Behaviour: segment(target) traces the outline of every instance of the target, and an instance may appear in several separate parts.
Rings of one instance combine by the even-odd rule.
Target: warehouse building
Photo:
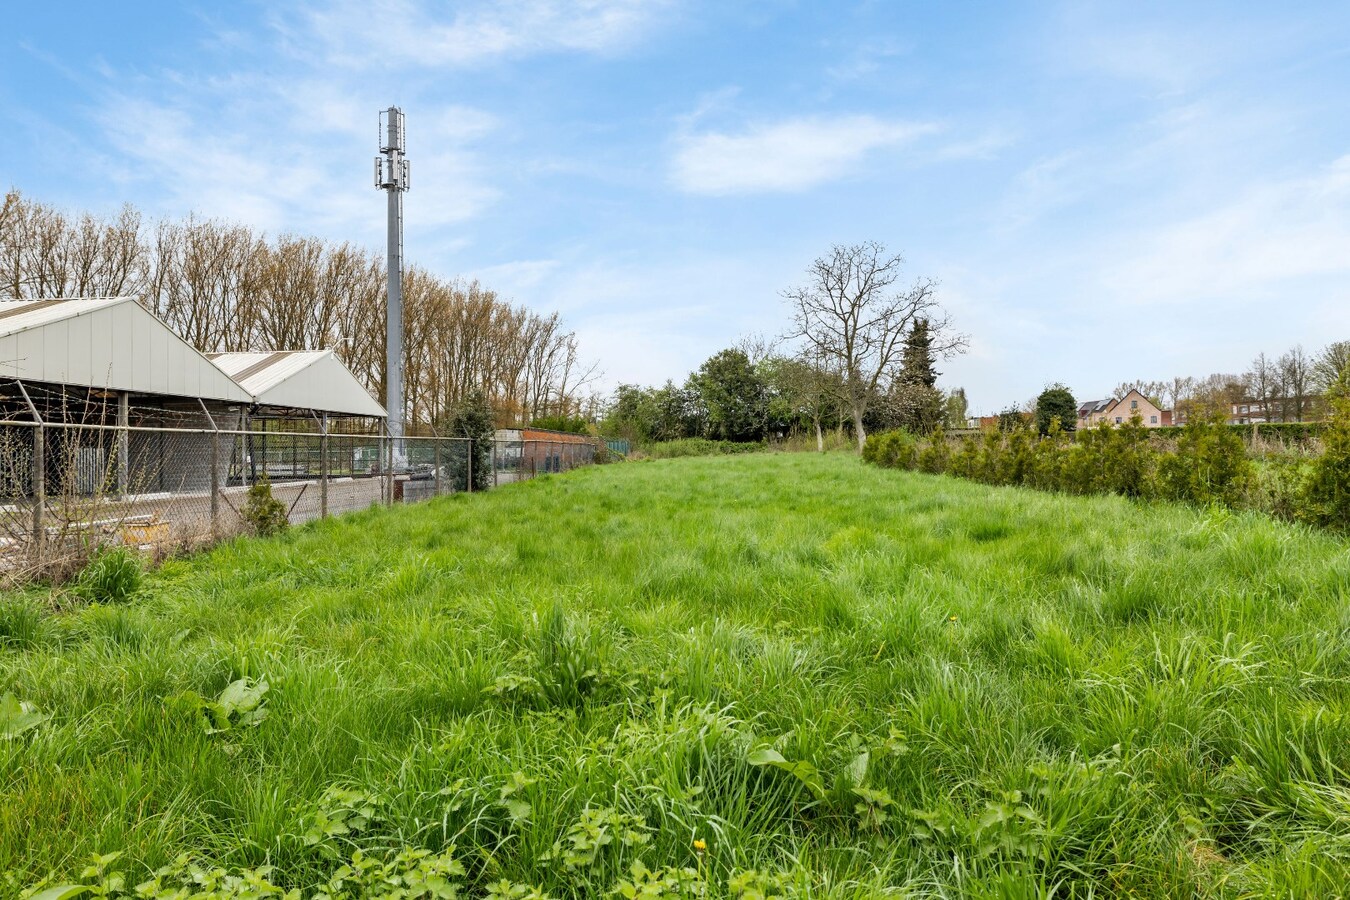
[[[306,421],[317,430],[327,428],[333,418],[363,422],[366,433],[381,430],[385,411],[330,351],[204,354],[191,346],[132,297],[0,301],[0,418],[5,424],[0,454],[0,472],[10,497],[31,490],[31,463],[39,444],[49,472],[46,493],[90,493],[112,487],[115,492],[178,492],[208,489],[215,470],[217,485],[245,483],[257,473],[251,434],[258,420]]]

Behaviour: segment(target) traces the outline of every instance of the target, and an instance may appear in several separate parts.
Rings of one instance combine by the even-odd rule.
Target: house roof
[[[249,394],[132,297],[105,297],[0,301],[0,377],[155,395],[201,398],[246,404]]]
[[[351,416],[386,417],[386,411],[366,390],[330,350],[310,351],[238,352],[208,354],[208,358],[246,391],[255,403],[266,406],[314,410]]]
[[[1080,405],[1078,412],[1079,418],[1085,418],[1092,414],[1104,412],[1117,402],[1115,398],[1105,398],[1107,399],[1087,401]]]

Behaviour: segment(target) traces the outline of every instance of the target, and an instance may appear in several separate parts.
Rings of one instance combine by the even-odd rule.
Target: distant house
[[[1108,398],[1101,400],[1087,401],[1079,406],[1077,428],[1090,428],[1104,421],[1114,426],[1120,425],[1130,421],[1133,416],[1138,415],[1145,427],[1154,428],[1171,424],[1171,411],[1164,411],[1137,390],[1132,390],[1121,398]]]
[[[1301,413],[1297,411],[1300,406],[1293,398],[1276,397],[1263,401],[1250,398],[1244,398],[1231,404],[1228,420],[1230,424],[1261,424],[1269,422],[1318,421],[1325,417],[1327,403],[1320,397],[1305,397],[1301,403]]]

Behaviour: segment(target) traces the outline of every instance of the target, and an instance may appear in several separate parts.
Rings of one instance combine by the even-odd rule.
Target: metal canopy
[[[330,350],[312,351],[239,352],[208,354],[208,358],[251,396],[253,402],[260,406],[320,411],[338,415],[385,418],[386,412]]]
[[[251,395],[131,297],[94,298],[0,301],[0,377],[151,395],[198,398],[248,404]]]

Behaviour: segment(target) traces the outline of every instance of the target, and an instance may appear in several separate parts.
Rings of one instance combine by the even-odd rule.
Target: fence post
[[[129,472],[129,392],[121,391],[118,395],[117,418],[118,431],[117,436],[117,452],[118,456],[117,469],[117,492],[119,499],[125,499],[128,490]]]
[[[386,505],[390,506],[394,505],[394,495],[395,485],[393,468],[394,456],[394,446],[392,438],[387,435],[383,438],[386,478],[385,479],[387,490]]]
[[[434,459],[433,466],[434,496],[440,496],[442,487],[442,473],[441,475],[442,462],[440,438],[434,439]]]
[[[497,440],[494,436],[490,443],[490,457],[491,475],[492,487],[498,486],[498,473],[496,461]]]
[[[46,491],[45,480],[45,426],[39,422],[34,431],[34,454],[32,464],[32,475],[34,502],[33,512],[34,556],[40,567],[44,553],[45,533],[44,511]]]
[[[320,450],[321,454],[320,473],[320,518],[328,518],[328,500],[330,465],[329,454],[329,441],[328,414],[324,411],[321,418],[321,429]]]
[[[467,474],[467,492],[473,493],[473,458],[474,440],[469,437],[468,442],[467,464],[466,468]]]
[[[214,430],[211,436],[210,459],[210,510],[211,532],[213,541],[220,538],[219,524],[219,495],[221,488],[219,473],[219,434]]]

